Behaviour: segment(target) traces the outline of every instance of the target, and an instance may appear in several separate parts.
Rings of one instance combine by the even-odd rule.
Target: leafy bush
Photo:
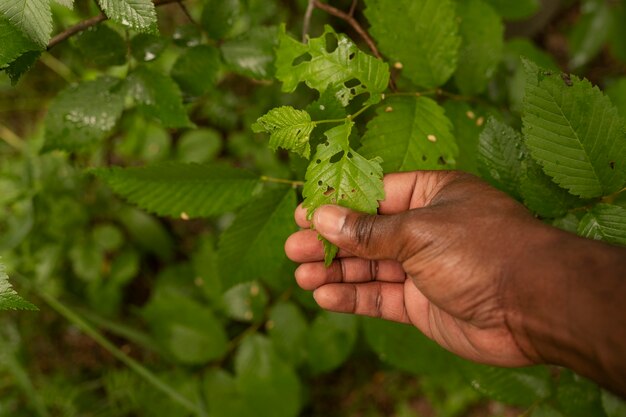
[[[415,399],[425,397],[432,414],[462,416],[477,408],[482,415],[504,413],[497,401],[531,416],[625,416],[626,404],[568,370],[541,367],[505,369],[476,365],[452,356],[409,326],[319,311],[310,295],[294,286],[292,265],[283,254],[283,241],[294,231],[293,210],[301,199],[310,213],[322,204],[335,203],[373,213],[383,196],[382,173],[423,169],[460,169],[477,174],[520,201],[545,222],[586,237],[626,245],[626,91],[625,2],[588,0],[561,6],[534,38],[503,36],[510,22],[543,13],[537,0],[369,0],[351,2],[231,0],[178,1],[172,0],[0,0],[0,58],[2,98],[0,105],[0,253],[15,284],[42,311],[3,314],[0,335],[0,415],[22,416],[91,415],[235,416],[358,415],[415,415]],[[0,269],[0,308],[35,308],[17,295]],[[325,241],[328,262],[337,250]],[[583,76],[606,88],[605,94]],[[291,33],[303,32],[304,43]]]

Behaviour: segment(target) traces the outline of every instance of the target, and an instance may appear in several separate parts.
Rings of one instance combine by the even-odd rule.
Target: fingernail
[[[328,239],[332,240],[340,235],[342,229],[346,220],[346,217],[349,211],[348,209],[339,206],[327,205],[319,208],[315,211],[313,221],[314,219],[314,224],[317,231]]]

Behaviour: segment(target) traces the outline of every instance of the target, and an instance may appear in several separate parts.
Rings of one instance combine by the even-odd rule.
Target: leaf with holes
[[[98,1],[104,12],[110,19],[128,28],[141,32],[152,32],[156,31],[157,16],[154,4],[151,0],[98,0]]]
[[[131,202],[148,211],[164,216],[188,218],[213,216],[234,210],[251,199],[254,190],[258,184],[258,178],[251,172],[223,165],[211,165],[176,163],[162,163],[143,167],[98,169],[91,171],[107,183],[115,192]]]
[[[371,25],[370,30],[383,54],[402,65],[404,75],[416,85],[426,88],[442,86],[454,72],[457,66],[457,55],[461,40],[458,35],[458,23],[455,11],[455,2],[451,0],[366,0],[365,15]]]
[[[626,209],[619,206],[607,204],[598,204],[589,212],[582,219],[578,227],[578,234],[582,236],[598,240],[602,240],[610,243],[626,245]]]
[[[384,199],[384,192],[382,178],[381,158],[378,157],[368,160],[349,147],[349,136],[354,123],[347,120],[344,124],[328,130],[325,134],[327,142],[319,144],[305,175],[306,182],[303,189],[303,207],[307,209],[309,218],[311,218],[315,210],[319,207],[326,204],[334,204],[342,206],[358,211],[373,214],[377,212],[378,202]],[[334,247],[325,242],[326,253],[325,262],[328,267],[336,252]]]
[[[386,107],[380,107],[377,115],[368,124],[367,131],[363,137],[360,152],[366,157],[380,156],[383,160],[382,165],[385,172],[406,171],[421,169],[442,169],[454,167],[455,159],[458,154],[458,148],[452,133],[452,125],[441,106],[431,99],[424,97],[392,97],[385,101]]]
[[[523,121],[526,144],[532,155],[542,166],[544,170],[560,186],[567,189],[573,194],[586,198],[591,198],[609,194],[622,188],[626,178],[626,131],[623,121],[610,101],[597,87],[593,87],[589,81],[579,79],[578,77],[540,68],[526,59],[525,64],[527,79]]]
[[[270,133],[270,139],[269,146],[274,150],[281,148],[295,152],[308,159],[310,156],[310,146],[309,141],[311,133],[315,126],[315,122],[312,122],[309,114],[305,111],[301,110],[297,110],[289,106],[284,106],[270,110],[266,115],[261,117],[252,126],[252,130],[257,133],[263,132]]]
[[[40,47],[45,47],[49,40],[53,28],[52,15],[49,0],[0,0],[0,14],[4,15],[14,26],[18,28],[33,41],[37,43]],[[3,42],[3,50],[8,45]]]
[[[283,82],[283,91],[292,93],[302,81],[309,87],[323,93],[328,89],[332,90],[345,107],[354,97],[367,92],[370,96],[365,104],[374,104],[380,101],[389,81],[389,70],[387,64],[359,50],[355,44],[345,35],[336,33],[331,27],[326,25],[324,35],[309,40],[308,44],[304,44],[287,35],[283,26],[279,36],[279,46],[276,53],[276,77]],[[335,49],[329,52],[329,39],[336,41],[337,45]]]

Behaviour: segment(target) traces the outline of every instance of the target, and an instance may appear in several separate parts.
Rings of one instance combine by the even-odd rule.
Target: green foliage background
[[[626,245],[626,24],[626,3],[622,0],[592,0],[555,2],[483,0],[341,0],[328,4],[301,0],[0,0],[0,256],[13,285],[41,311],[2,312],[0,319],[0,416],[345,416],[515,415],[626,417],[625,403],[568,370],[540,367],[509,370],[477,365],[453,357],[410,327],[372,319],[323,312],[293,281],[294,267],[283,254],[284,239],[295,230],[293,210],[302,197],[310,210],[329,201],[371,212],[382,197],[381,173],[422,169],[461,169],[478,175],[518,199],[544,221],[587,237]],[[17,295],[0,268],[0,309],[35,308]],[[378,50],[372,52],[353,23],[368,30]],[[67,31],[87,19],[86,31]],[[308,26],[309,40],[300,43],[303,26]],[[354,5],[354,22],[345,18]]]

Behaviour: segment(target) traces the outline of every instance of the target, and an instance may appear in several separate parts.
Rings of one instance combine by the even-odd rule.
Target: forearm
[[[568,367],[621,394],[626,396],[626,249],[576,237],[568,233],[542,228],[537,241],[527,243],[527,256],[520,260],[517,270],[509,278],[506,304],[510,307],[507,314],[508,322],[521,348],[534,360]]]

